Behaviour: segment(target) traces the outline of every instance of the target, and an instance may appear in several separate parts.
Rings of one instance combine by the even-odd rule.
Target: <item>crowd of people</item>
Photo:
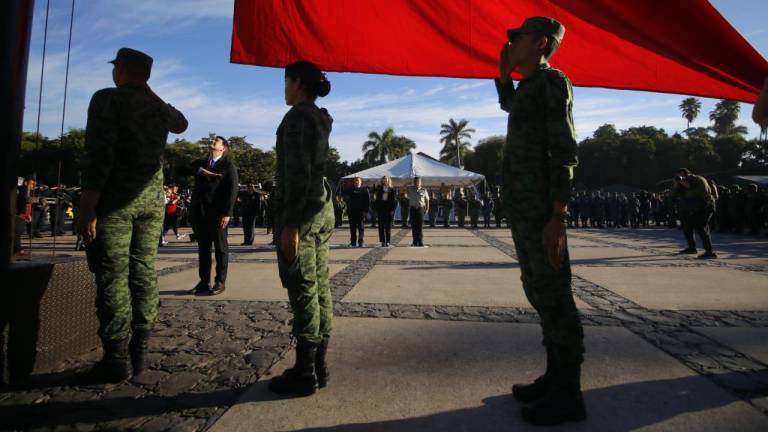
[[[619,192],[580,189],[572,192],[568,207],[568,228],[620,228],[679,227],[681,223],[680,198],[672,189],[656,192],[641,191]],[[346,221],[355,232],[350,239],[350,246],[363,246],[365,225],[379,229],[379,241],[382,246],[390,246],[391,226],[406,228],[413,226],[407,188],[392,188],[391,179],[387,177],[370,189],[362,186],[362,179],[356,180],[351,189],[337,191],[333,200],[336,227],[340,229]],[[28,237],[43,238],[44,234],[61,236],[66,234],[68,218],[72,220],[70,227],[73,235],[77,235],[74,222],[79,207],[80,187],[37,185],[34,175],[21,180],[18,188],[20,225],[16,232],[16,253],[22,256],[27,254],[20,239],[25,232]],[[492,193],[481,194],[476,188],[452,188],[444,186],[427,190],[428,204],[424,210],[424,225],[431,227],[508,228],[503,212],[502,194],[499,188],[491,187]],[[768,188],[752,183],[726,185],[716,185],[710,181],[715,203],[710,225],[714,232],[756,235],[768,234]],[[230,226],[243,228],[242,246],[254,244],[255,228],[265,228],[267,234],[273,233],[272,196],[260,183],[239,185]],[[166,236],[171,229],[177,240],[186,239],[188,234],[180,232],[179,227],[191,227],[190,211],[193,191],[170,184],[165,186],[165,215],[158,245],[162,247],[168,244]],[[84,250],[83,240],[79,237],[74,249]],[[269,245],[276,245],[273,238]],[[195,241],[194,233],[189,239]]]
[[[637,192],[610,192],[583,190],[573,192],[568,208],[569,212],[568,226],[572,228],[620,228],[677,227],[680,222],[680,197],[675,194],[673,190],[669,189],[659,193],[643,191]],[[712,229],[718,232],[757,235],[764,233],[768,234],[768,188],[752,183],[743,186],[736,184],[725,186],[711,184],[716,205],[711,223]]]

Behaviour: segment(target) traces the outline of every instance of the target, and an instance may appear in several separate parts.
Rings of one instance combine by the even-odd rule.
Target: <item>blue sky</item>
[[[225,136],[244,135],[259,148],[268,149],[274,145],[274,133],[284,112],[282,70],[229,64],[233,0],[78,0],[76,5],[65,128],[85,126],[87,106],[92,92],[112,85],[110,61],[119,47],[127,46],[143,50],[154,57],[155,65],[150,83],[156,93],[183,111],[191,123],[183,138],[195,140],[212,132]],[[418,150],[437,156],[440,150],[439,135],[440,124],[451,118],[466,118],[477,131],[471,141],[473,145],[484,137],[506,133],[506,116],[498,107],[492,81],[332,73],[328,75],[333,85],[333,92],[318,103],[327,107],[335,119],[331,143],[347,161],[361,157],[361,146],[370,131],[381,131],[389,127],[415,140]],[[677,106],[685,96],[599,89],[575,88],[574,116],[579,140],[588,137],[600,125],[611,122],[620,128],[643,125],[662,127],[671,133],[686,128]],[[49,136],[58,136],[61,121],[70,0],[51,0],[42,105],[41,132]],[[718,0],[711,2],[764,57],[768,57],[768,0]],[[35,11],[26,98],[24,130],[35,131],[36,125],[46,0],[37,0]],[[750,136],[757,136],[760,130],[748,119],[753,106],[743,103],[739,123],[749,127]],[[709,126],[707,115],[717,101],[704,98],[702,113],[693,126]]]

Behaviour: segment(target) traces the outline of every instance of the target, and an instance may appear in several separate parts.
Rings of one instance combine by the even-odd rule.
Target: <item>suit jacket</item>
[[[396,201],[396,194],[394,189],[390,188],[388,189],[387,200],[382,199],[384,191],[380,188],[375,191],[374,207],[377,211],[382,212],[394,212],[397,206]]]
[[[190,167],[195,177],[195,182],[192,196],[191,209],[193,217],[232,216],[238,192],[238,175],[237,168],[228,157],[223,156],[210,168],[205,169],[223,176],[219,177],[209,177],[199,172],[199,168],[205,168],[208,163],[208,157],[192,162]]]

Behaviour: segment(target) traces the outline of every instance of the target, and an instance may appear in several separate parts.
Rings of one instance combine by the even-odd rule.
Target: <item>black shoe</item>
[[[530,384],[514,384],[512,388],[512,394],[514,398],[523,403],[530,403],[540,399],[546,395],[550,387],[547,375],[543,375]]]
[[[215,282],[215,283],[209,294],[212,296],[220,294],[224,292],[225,290],[225,286],[224,282]]]
[[[326,361],[326,355],[329,342],[329,338],[323,338],[323,339],[318,347],[316,352],[315,363],[315,371],[317,379],[318,384],[318,388],[322,388],[326,387],[329,380],[329,372]]]
[[[697,252],[698,251],[694,248],[687,248],[678,252],[678,254],[696,254]]]
[[[381,247],[386,247],[386,243],[384,242],[382,242],[381,245]]]
[[[708,251],[698,256],[697,258],[702,260],[707,259],[715,259],[719,257],[713,252],[711,251]]]
[[[280,376],[273,378],[269,383],[268,387],[271,392],[284,395],[299,396],[308,396],[314,394],[317,390],[317,378],[315,374],[315,362],[317,350],[317,346],[304,342],[298,341],[296,349],[296,362],[293,368],[288,369]]]
[[[207,294],[211,289],[210,285],[208,282],[200,281],[193,289],[189,291],[190,296],[191,295],[200,295]]]
[[[43,238],[44,236],[40,233],[38,232],[33,234],[33,237],[38,238]]]
[[[114,384],[122,382],[131,377],[131,367],[128,349],[129,341],[128,337],[121,340],[106,342],[103,345],[104,353],[102,358],[91,370],[86,373],[76,376],[76,385],[87,385]]]
[[[356,247],[356,243],[352,242],[349,244],[349,247]]]
[[[129,346],[129,350],[134,376],[139,374],[146,369],[146,356],[148,352],[148,342],[150,335],[150,331],[140,330],[135,330],[132,335]]]
[[[358,245],[358,247],[362,248],[363,246],[364,248],[364,244],[363,242],[359,242]]]
[[[524,421],[530,424],[541,426],[553,426],[568,422],[578,422],[586,419],[586,411],[581,392],[577,391],[573,392],[560,389],[553,388],[547,394],[532,405],[521,408],[521,415]]]

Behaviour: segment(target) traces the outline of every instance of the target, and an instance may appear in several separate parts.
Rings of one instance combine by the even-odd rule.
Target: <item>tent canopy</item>
[[[408,155],[381,165],[358,172],[344,177],[344,179],[360,177],[366,185],[378,184],[383,176],[387,175],[391,178],[393,186],[398,187],[411,184],[414,177],[421,177],[423,187],[439,187],[443,185],[454,187],[467,187],[478,184],[484,180],[485,176],[445,164],[422,154],[418,153]]]
[[[312,61],[327,71],[378,73],[398,75],[476,78],[493,78],[497,76],[499,50],[506,41],[506,28],[519,27],[526,17],[538,15],[550,16],[562,22],[566,29],[563,45],[554,57],[552,64],[567,73],[575,85],[686,94],[751,102],[755,101],[768,70],[768,63],[717,11],[707,0],[654,0],[632,1],[601,0],[388,0],[235,0],[231,57],[233,63],[280,67],[300,59]]]

